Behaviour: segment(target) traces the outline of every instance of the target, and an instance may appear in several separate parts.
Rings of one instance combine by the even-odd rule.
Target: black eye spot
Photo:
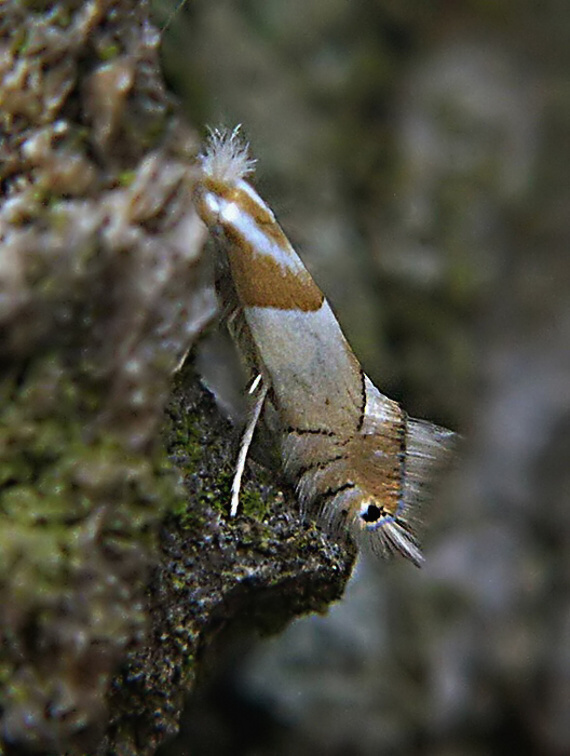
[[[371,503],[367,508],[361,515],[363,520],[368,523],[375,522],[379,519],[381,515],[381,511],[379,507]]]

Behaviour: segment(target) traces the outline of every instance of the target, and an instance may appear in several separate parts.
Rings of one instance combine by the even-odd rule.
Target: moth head
[[[239,126],[232,130],[211,129],[203,151],[198,158],[200,173],[194,192],[194,202],[199,215],[211,231],[220,232],[224,226],[235,226],[244,214],[244,207],[250,215],[253,209],[258,213],[266,214],[273,221],[273,215],[245,179],[254,171],[255,160],[249,157],[249,146],[242,136]]]
[[[235,184],[242,179],[253,173],[256,161],[249,156],[249,145],[241,133],[241,126],[237,125],[233,130],[223,129],[210,129],[204,150],[199,158],[203,175],[223,184]]]
[[[206,179],[198,182],[194,191],[194,202],[198,213],[202,221],[210,228],[218,226],[221,210],[221,200],[220,196],[215,190],[215,186],[210,185],[212,182]]]

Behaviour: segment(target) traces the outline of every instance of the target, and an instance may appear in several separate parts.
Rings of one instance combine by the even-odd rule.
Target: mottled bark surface
[[[235,449],[233,433],[189,368],[174,376],[177,365],[214,315],[215,299],[200,257],[205,235],[191,204],[197,141],[164,91],[157,57],[159,37],[149,22],[147,4],[128,0],[5,2],[0,9],[0,182],[0,653],[0,753],[152,753],[164,736],[175,732],[184,694],[192,687],[215,637],[223,647],[223,629],[236,622],[247,629],[277,630],[298,613],[322,609],[341,594],[352,559],[287,512],[271,485],[244,498],[247,515],[231,525],[224,521]]]

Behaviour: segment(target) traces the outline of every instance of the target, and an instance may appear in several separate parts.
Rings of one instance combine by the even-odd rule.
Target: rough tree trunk
[[[245,515],[231,524],[225,519],[234,452],[230,430],[188,366],[175,375],[176,367],[215,313],[215,299],[200,257],[205,235],[190,203],[197,141],[164,91],[158,61],[159,36],[149,22],[147,4],[128,0],[25,2],[10,0],[0,8],[0,174],[2,181],[0,226],[0,753],[152,753],[165,736],[175,732],[185,693],[190,690],[206,658],[224,643],[222,630],[236,626],[274,632],[299,613],[323,609],[342,593],[353,558],[304,524],[271,484],[245,493]]]

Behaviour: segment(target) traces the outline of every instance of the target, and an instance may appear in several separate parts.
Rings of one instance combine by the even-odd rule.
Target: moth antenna
[[[216,181],[231,184],[236,183],[254,172],[256,160],[249,156],[249,145],[243,136],[241,130],[241,125],[237,125],[233,130],[213,128],[209,128],[204,150],[200,157],[201,166],[205,175]]]

